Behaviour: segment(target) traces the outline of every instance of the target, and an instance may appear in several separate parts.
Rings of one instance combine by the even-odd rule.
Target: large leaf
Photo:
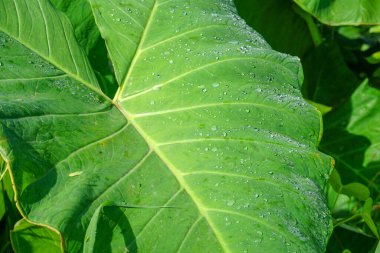
[[[375,0],[363,0],[361,1],[353,0],[292,0],[295,2],[302,8],[314,16],[319,20],[324,23],[330,25],[355,25],[376,24],[380,24],[380,2]]]
[[[244,18],[250,26],[263,35],[267,42],[276,50],[301,57],[309,50],[313,47],[313,42],[306,22],[294,10],[292,1],[285,0],[268,0],[264,1],[256,0],[234,0],[238,11],[242,18]]]
[[[120,220],[100,220],[105,227],[96,238],[110,238],[106,231],[114,232],[117,226],[117,243],[122,242],[131,252],[293,252],[323,252],[331,229],[330,219],[323,195],[327,176],[331,169],[331,160],[316,149],[320,136],[320,116],[315,109],[303,101],[299,90],[302,74],[298,60],[274,51],[236,15],[230,1],[129,1],[90,1],[98,24],[107,44],[121,88],[113,101],[103,95],[97,85],[84,54],[74,40],[66,18],[57,12],[45,1],[5,0],[0,6],[0,19],[2,64],[0,69],[1,141],[1,154],[10,167],[19,208],[29,221],[60,231],[67,251],[79,253],[85,241],[85,232],[96,210],[106,202],[117,201],[135,205],[168,206],[173,208],[117,210]],[[109,241],[105,240],[103,252],[110,252]],[[113,210],[103,216],[115,218]]]

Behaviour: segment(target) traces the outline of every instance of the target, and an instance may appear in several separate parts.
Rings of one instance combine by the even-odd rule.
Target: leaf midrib
[[[207,208],[205,208],[200,200],[192,190],[185,180],[184,177],[170,161],[160,149],[156,142],[150,137],[145,132],[135,121],[133,116],[128,113],[120,104],[116,103],[115,104],[121,113],[122,112],[125,117],[128,121],[137,131],[141,135],[148,145],[151,151],[153,151],[167,167],[177,180],[181,187],[185,190],[196,206],[201,216],[203,216],[209,225],[216,237],[219,243],[223,249],[225,253],[229,253],[232,252],[223,238],[221,232],[217,229],[215,225],[211,220],[207,212]]]
[[[151,22],[158,7],[158,3],[156,2],[159,0],[154,0],[154,3],[150,14],[144,28],[139,43],[138,41],[138,46],[136,50],[133,58],[130,65],[125,78],[124,80],[117,91],[114,97],[113,102],[118,101],[121,96],[128,81],[133,71],[135,65],[142,51],[142,46],[144,43],[147,35],[147,31],[149,30]]]
[[[178,170],[160,149],[158,144],[144,131],[135,120],[133,115],[129,113],[122,107],[120,97],[133,71],[135,65],[138,60],[141,53],[141,48],[145,40],[147,32],[149,29],[150,24],[158,5],[156,0],[153,6],[152,11],[147,22],[134,57],[129,68],[126,76],[123,82],[113,100],[103,94],[101,90],[97,89],[91,84],[81,78],[65,68],[58,63],[34,50],[33,47],[26,43],[22,42],[21,38],[16,38],[8,34],[11,37],[18,41],[23,45],[39,55],[40,57],[56,66],[72,78],[78,81],[109,101],[120,111],[127,120],[137,131],[144,139],[150,148],[150,152],[155,152],[161,160],[176,178],[179,183],[193,201],[202,217],[204,217],[215,235],[219,243],[225,252],[233,252],[225,241],[221,232],[216,227],[209,216],[208,211],[209,209],[204,206],[202,202],[192,190],[184,178],[184,175],[178,171]]]
[[[133,67],[139,57],[139,53],[141,50],[141,46],[145,39],[151,21],[155,11],[157,8],[157,0],[156,0],[152,9],[152,11],[141,39],[137,50],[123,84],[119,89],[115,96],[115,100],[112,100],[101,91],[83,79],[73,73],[54,60],[42,54],[32,46],[25,42],[20,37],[16,37],[7,32],[2,29],[0,31],[3,32],[30,50],[38,55],[46,61],[52,64],[68,75],[70,77],[78,81],[106,99],[106,101],[111,102],[123,115],[127,120],[139,133],[144,139],[153,152],[155,152],[176,178],[181,186],[186,191],[197,207],[200,213],[207,221],[225,252],[231,252],[224,240],[219,230],[215,228],[215,226],[210,219],[201,202],[192,191],[175,167],[164,155],[157,147],[152,139],[137,125],[132,116],[128,114],[126,110],[120,105],[118,101],[124,87],[133,71]]]
[[[175,177],[180,185],[187,193],[197,207],[200,214],[204,217],[211,228],[223,250],[227,253],[232,252],[224,240],[219,230],[215,226],[215,225],[210,219],[207,212],[198,197],[193,193],[181,174],[180,174],[176,168],[164,154],[158,147],[155,141],[149,137],[141,127],[135,122],[134,117],[127,112],[120,103],[121,101],[121,96],[126,85],[133,71],[135,65],[138,60],[140,55],[142,51],[142,46],[146,38],[150,25],[157,10],[158,6],[158,0],[155,0],[151,12],[144,29],[134,56],[131,63],[126,76],[122,84],[119,88],[112,102],[119,110],[124,116],[127,120],[137,131],[141,135],[148,145],[151,151],[155,152],[160,159],[162,161]]]

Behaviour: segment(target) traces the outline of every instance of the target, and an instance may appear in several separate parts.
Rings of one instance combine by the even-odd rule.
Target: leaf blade
[[[135,209],[125,210],[135,236],[124,242],[131,248],[146,252],[188,252],[198,247],[191,240],[199,240],[206,251],[284,250],[324,251],[331,224],[324,201],[322,191],[326,181],[325,175],[331,168],[330,159],[316,151],[320,129],[320,120],[317,111],[300,99],[299,83],[302,78],[297,60],[271,51],[262,38],[237,19],[237,23],[228,24],[234,13],[231,6],[223,2],[199,4],[181,20],[187,29],[200,24],[188,22],[191,16],[198,15],[204,6],[209,11],[215,11],[218,17],[203,16],[212,24],[218,24],[219,30],[208,35],[202,44],[200,34],[193,46],[200,45],[199,52],[213,48],[234,50],[223,59],[217,59],[213,53],[202,58],[191,55],[192,63],[163,76],[168,81],[177,77],[170,85],[162,86],[158,92],[137,93],[154,87],[157,83],[137,82],[136,87],[126,86],[113,103],[83,84],[79,84],[65,74],[52,77],[48,75],[38,79],[5,80],[2,84],[2,105],[1,136],[6,140],[2,154],[9,162],[14,177],[21,211],[33,222],[50,226],[61,232],[69,253],[82,250],[85,231],[95,210],[106,201],[121,201],[138,205],[174,206],[179,208],[139,211]],[[152,48],[162,46],[161,50],[179,41],[169,36],[179,24],[173,22],[167,34],[153,36],[162,24],[157,17],[152,19],[155,28],[149,31],[145,40]],[[230,36],[237,35],[238,44],[228,43],[232,37],[225,37],[225,42],[216,42],[212,36],[223,30],[219,22],[227,22],[226,27],[232,26]],[[157,107],[141,106],[150,102],[151,95],[164,100],[167,94],[175,95],[175,103],[156,103]],[[217,90],[211,93],[211,88],[222,88],[224,78],[229,82],[231,95],[220,101]],[[186,75],[194,85],[187,84],[192,96],[178,88]],[[133,68],[130,77],[149,76],[149,68],[144,71]],[[161,14],[170,13],[169,2],[161,2]],[[195,67],[201,68],[204,63],[212,66],[206,71],[194,72]],[[257,69],[257,81],[248,77],[255,65]],[[186,112],[175,110],[196,104],[201,105]],[[209,94],[205,97],[203,89],[206,81]],[[125,97],[134,95],[133,99],[121,101]],[[7,68],[5,75],[11,76],[11,69]],[[8,49],[15,55],[20,51]],[[219,86],[212,84],[218,78]],[[273,190],[277,183],[281,188]],[[162,109],[171,111],[162,114]]]

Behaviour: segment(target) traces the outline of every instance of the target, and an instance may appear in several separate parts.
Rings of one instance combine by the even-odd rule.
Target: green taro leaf
[[[15,225],[14,229],[11,233],[12,246],[16,252],[29,253],[37,252],[42,253],[57,253],[62,252],[61,247],[61,241],[58,234],[46,228],[34,225],[29,223],[23,219]]]
[[[1,154],[10,168],[20,212],[31,222],[60,232],[66,252],[82,252],[87,239],[86,231],[96,225],[107,224],[106,229],[97,230],[96,238],[99,242],[96,251],[110,252],[121,245],[134,252],[324,252],[331,229],[331,221],[323,193],[331,166],[331,159],[316,149],[321,133],[320,114],[301,98],[300,87],[302,73],[298,59],[273,51],[264,40],[238,17],[230,0],[192,1],[175,0],[152,1],[90,1],[100,31],[106,42],[120,87],[113,101],[101,92],[85,55],[76,42],[68,19],[43,0],[3,0],[0,5],[0,77]],[[121,202],[136,206],[154,206],[174,208],[127,208],[101,207],[106,202]]]
[[[351,0],[294,0],[301,8],[308,12],[322,22],[328,25],[332,25],[336,26],[343,25],[357,25],[376,24],[380,24],[380,2],[375,0],[362,0],[364,1]]]

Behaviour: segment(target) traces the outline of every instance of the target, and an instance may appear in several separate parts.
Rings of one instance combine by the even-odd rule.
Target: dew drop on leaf
[[[230,200],[227,202],[227,206],[233,206],[235,204],[235,200]]]

